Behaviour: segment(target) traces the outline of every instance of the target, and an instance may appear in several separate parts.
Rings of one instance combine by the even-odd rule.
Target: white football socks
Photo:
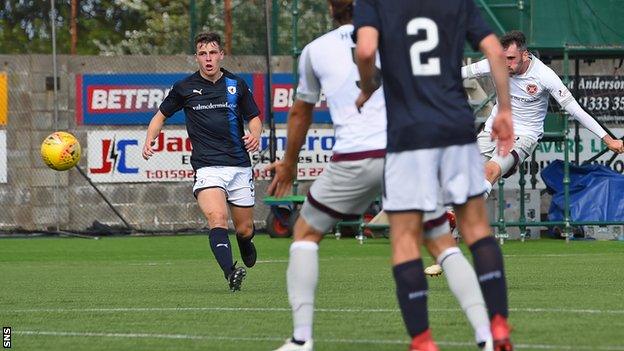
[[[486,307],[474,269],[466,259],[458,247],[451,247],[442,252],[439,256],[437,262],[443,267],[450,290],[454,294],[475,332],[475,338],[477,343],[483,342],[491,338],[490,323]]]
[[[306,341],[312,339],[312,333],[315,291],[318,281],[318,243],[311,241],[296,241],[291,244],[289,263],[287,271],[287,289],[292,311],[294,329],[293,334],[294,339],[301,341]]]

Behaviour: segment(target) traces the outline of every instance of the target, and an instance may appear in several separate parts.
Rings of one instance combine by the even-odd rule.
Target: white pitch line
[[[197,312],[214,311],[237,312],[291,312],[290,308],[269,308],[247,307],[166,307],[125,308],[121,307],[119,308],[88,308],[82,309],[60,308],[27,309],[5,310],[0,310],[0,313],[85,313],[100,312],[104,313],[127,312]],[[531,313],[558,313],[581,314],[624,314],[624,310],[575,309],[555,308],[510,308],[510,312]],[[394,313],[399,312],[399,309],[363,309],[341,308],[316,308],[315,312],[334,313]],[[452,308],[430,308],[429,312],[460,312],[460,309]]]
[[[24,330],[17,330],[12,333],[19,335],[48,336],[73,337],[94,337],[117,338],[130,338],[171,339],[225,341],[283,341],[284,337],[235,337],[212,335],[161,334],[137,333],[105,333],[83,332],[40,331]],[[589,350],[612,351],[624,351],[624,346],[598,346],[568,345],[536,344],[515,344],[516,349],[534,349],[557,350]],[[345,344],[407,344],[409,340],[389,339],[316,339],[316,342],[324,343]],[[442,341],[436,341],[440,346],[455,347],[461,347],[472,346],[475,344],[468,342]]]

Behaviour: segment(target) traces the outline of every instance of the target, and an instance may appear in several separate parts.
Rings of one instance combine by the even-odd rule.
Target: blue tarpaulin
[[[578,166],[570,164],[570,216],[573,221],[619,221],[624,220],[624,176],[603,165],[590,165]],[[548,216],[549,220],[554,221],[563,220],[564,195],[563,188],[563,161],[555,160],[542,170],[541,175],[547,189],[553,196]]]

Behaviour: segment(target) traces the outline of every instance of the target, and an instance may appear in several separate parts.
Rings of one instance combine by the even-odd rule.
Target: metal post
[[[575,146],[574,150],[575,162],[576,165],[580,165],[579,147],[581,139],[579,133],[579,122],[575,120],[574,125],[575,128],[574,131],[575,136],[574,137]],[[574,96],[578,98],[579,89],[578,84],[579,86],[579,77],[580,69],[579,60],[578,56],[575,60],[575,68],[574,87],[573,92],[574,90]]]
[[[479,2],[494,23],[500,34],[504,34],[506,31],[496,16],[492,11],[489,5],[483,0],[479,0]]]
[[[298,0],[293,0],[291,9],[292,13],[292,23],[291,21],[292,29],[292,47],[293,69],[293,85],[296,95],[296,90],[298,82],[298,72],[297,70],[298,64],[297,65],[299,53],[298,46],[297,38],[298,40],[298,17],[299,13],[298,8]],[[298,183],[297,176],[296,174],[293,183],[293,194],[296,195],[298,194]]]
[[[280,52],[278,44],[278,35],[279,13],[279,7],[278,0],[272,0],[272,22],[271,20],[272,26],[272,33],[271,37],[272,43],[272,47],[275,53],[279,55]]]
[[[56,12],[54,0],[50,0],[51,4],[50,19],[51,24],[52,46],[53,74],[53,123],[54,129],[58,129],[58,86],[57,82],[58,76],[58,72],[56,38]],[[60,174],[56,171],[55,179],[56,181],[54,187],[54,198],[56,217],[57,218],[56,225],[56,230],[60,231],[60,226],[59,222],[61,217],[59,214],[60,209],[59,198],[59,182]]]
[[[539,165],[537,164],[536,157],[536,150],[533,150],[531,158],[531,165],[530,163],[529,169],[531,174],[530,179],[531,185],[531,189],[536,189],[537,182],[537,178],[536,175],[537,173],[537,169],[539,169]],[[535,172],[534,170],[534,165],[537,165]]]
[[[519,197],[520,195],[519,203],[520,207],[520,211],[519,222],[522,223],[526,222],[525,209],[525,183],[526,185],[525,176],[525,170],[524,162],[521,162],[519,166],[520,180],[519,179],[520,192]],[[519,228],[520,232],[521,241],[524,242],[526,237],[527,231],[527,227],[521,225]]]
[[[196,35],[196,0],[190,0],[189,6],[190,28],[189,48],[190,48],[189,52],[190,54],[194,54],[196,49],[195,46],[194,40]]]
[[[504,217],[505,204],[504,191],[504,180],[502,176],[498,179],[498,191],[499,197],[498,201],[499,209],[498,228],[498,232],[496,236],[499,240],[501,245],[504,244],[504,240],[508,238],[508,235],[506,231],[506,225]]]
[[[518,0],[519,23],[518,28],[521,32],[524,32],[524,1],[522,0]]]
[[[271,58],[272,54],[271,37],[271,19],[269,7],[269,0],[265,0],[266,48],[266,53],[265,57],[266,61],[265,97],[265,110],[266,114],[265,117],[269,125],[269,152],[270,162],[273,163],[276,159],[276,146],[275,123],[272,108],[272,71]]]
[[[570,214],[570,199],[569,188],[570,184],[569,167],[569,152],[567,136],[568,136],[568,117],[565,112],[563,115],[563,130],[564,136],[563,140],[564,146],[564,174],[563,178],[564,196],[564,218],[565,226],[564,224],[563,234],[566,239],[566,242],[569,243],[572,233],[570,221],[571,221]],[[564,84],[567,84],[569,80],[569,52],[567,46],[564,50],[563,66],[564,76]]]

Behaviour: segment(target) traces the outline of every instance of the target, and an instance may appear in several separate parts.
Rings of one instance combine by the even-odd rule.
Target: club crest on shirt
[[[234,86],[228,86],[227,89],[230,94],[236,94],[236,87]]]
[[[535,95],[536,94],[538,90],[538,86],[535,84],[528,84],[526,87],[526,89],[527,93],[531,95]]]

